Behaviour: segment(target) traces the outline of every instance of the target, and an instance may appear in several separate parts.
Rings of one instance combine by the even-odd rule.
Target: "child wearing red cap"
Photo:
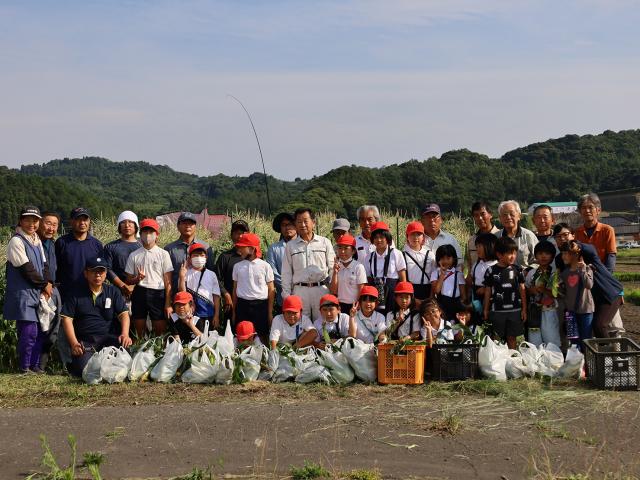
[[[365,268],[361,263],[357,261],[356,241],[354,237],[348,234],[344,234],[336,243],[336,247],[338,259],[334,264],[334,268],[330,285],[330,290],[333,295],[337,295],[339,302],[341,312],[349,312],[353,304],[357,300],[361,287],[367,283],[367,277]]]
[[[374,286],[366,285],[360,291],[359,298],[350,311],[349,328],[349,336],[359,339],[367,343],[384,342],[387,338],[385,333],[386,327],[385,317],[376,310],[378,299],[378,290]]]
[[[368,254],[365,261],[365,267],[369,283],[377,288],[379,301],[377,308],[379,312],[384,313],[391,310],[395,302],[393,293],[395,286],[398,281],[406,281],[406,264],[403,255],[396,249],[392,245],[392,237],[387,224],[383,222],[376,222],[371,228],[371,239],[375,249]]]
[[[434,269],[436,264],[434,252],[427,248],[424,244],[424,227],[421,222],[414,221],[408,224],[406,230],[406,242],[402,252],[405,259],[407,271],[407,281],[411,282],[413,285],[416,308],[419,308],[420,303],[430,297],[431,285],[430,278],[431,274]]]
[[[273,306],[275,297],[274,274],[271,266],[265,261],[261,259],[260,238],[254,233],[243,233],[235,244],[238,253],[244,258],[240,262],[234,265],[232,274],[233,282],[233,319],[234,323],[239,319],[245,319],[253,323],[258,335],[266,341],[272,321]]]
[[[128,276],[127,283],[135,286],[131,299],[132,303],[132,315],[137,336],[141,338],[145,335],[147,316],[151,319],[155,336],[163,334],[167,325],[166,321],[172,313],[171,301],[172,297],[172,278],[173,266],[168,252],[156,245],[160,230],[158,223],[152,219],[144,219],[140,224],[140,239],[143,246],[130,254],[126,264],[125,271]]]
[[[387,333],[391,339],[409,340],[410,339],[418,339],[420,335],[421,322],[417,311],[416,310],[413,285],[409,282],[398,282],[394,291],[395,302],[393,310],[387,313],[386,319]]]
[[[255,330],[253,323],[249,321],[239,321],[236,326],[236,334],[234,340],[234,344],[236,348],[241,350],[247,347],[252,346],[264,346],[260,339]]]
[[[294,348],[301,348],[313,344],[317,334],[316,330],[308,316],[302,314],[302,299],[298,296],[294,295],[290,295],[283,300],[283,313],[273,318],[269,337],[271,349],[275,349],[278,344],[292,344]]]
[[[204,330],[204,321],[194,314],[194,309],[193,298],[191,294],[187,292],[179,292],[174,296],[173,307],[173,311],[169,325],[169,332],[182,342],[186,343],[201,335]]]
[[[314,326],[317,332],[317,336],[314,343],[315,348],[324,349],[327,342],[332,343],[341,338],[345,338],[349,336],[349,315],[341,312],[340,304],[336,296],[329,294],[325,294],[320,300],[320,308],[321,318],[314,320]]]
[[[178,277],[178,290],[188,292],[192,295],[194,302],[195,314],[201,319],[208,321],[211,329],[217,329],[220,325],[219,315],[220,307],[220,297],[221,293],[219,283],[216,274],[212,271],[206,268],[207,260],[207,251],[208,247],[200,243],[193,243],[188,248],[188,254],[187,261],[181,265]]]

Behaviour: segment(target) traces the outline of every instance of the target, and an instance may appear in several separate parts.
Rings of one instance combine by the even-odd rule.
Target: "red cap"
[[[364,296],[371,296],[376,298],[377,300],[379,293],[376,287],[369,285],[364,285],[361,289],[359,294],[359,298],[363,297]]]
[[[236,327],[236,336],[239,341],[244,341],[249,339],[253,337],[256,333],[253,323],[245,320],[238,323]]]
[[[256,257],[262,257],[260,246],[260,240],[259,236],[253,233],[244,233],[240,235],[238,240],[235,244],[236,247],[252,247],[256,248]]]
[[[294,295],[290,295],[284,299],[283,303],[282,312],[288,311],[299,312],[302,310],[303,304],[302,299],[298,296]]]
[[[354,237],[352,235],[348,234],[344,234],[336,243],[338,245],[342,245],[356,247],[356,241]]]
[[[144,229],[145,228],[151,228],[156,231],[156,233],[160,234],[160,228],[158,223],[156,220],[149,218],[145,219],[143,219],[140,223],[140,230]]]
[[[196,250],[204,250],[206,253],[206,249],[204,245],[200,243],[193,243],[193,244],[189,246],[188,251],[189,254]]]
[[[175,294],[173,303],[175,304],[176,303],[185,304],[193,301],[193,297],[190,293],[185,291],[182,291]]]
[[[424,234],[424,227],[421,222],[415,221],[410,223],[409,223],[406,228],[406,236],[409,236],[410,234],[418,232]]]
[[[377,230],[391,231],[390,230],[390,228],[385,222],[379,221],[373,224],[370,229],[372,233],[373,232]]]
[[[339,306],[339,301],[336,296],[329,294],[325,294],[327,295],[322,296],[320,300],[320,307],[324,306],[325,305],[332,305]]]
[[[397,295],[398,294],[406,293],[414,295],[414,288],[411,282],[401,281],[396,284],[394,291]]]

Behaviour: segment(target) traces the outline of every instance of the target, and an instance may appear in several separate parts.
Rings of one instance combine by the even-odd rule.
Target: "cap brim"
[[[320,308],[327,306],[334,306],[339,307],[339,304],[337,304],[334,302],[325,302],[320,305]]]
[[[21,218],[27,216],[31,216],[35,217],[39,219],[42,219],[42,216],[35,213],[23,213],[22,215],[21,213]]]
[[[102,269],[106,271],[107,269],[107,267],[105,266],[94,266],[92,267],[86,267],[87,270],[95,270]]]
[[[253,333],[246,335],[237,335],[237,338],[239,341],[243,341],[247,340],[252,337],[256,335],[255,331],[254,333]]]

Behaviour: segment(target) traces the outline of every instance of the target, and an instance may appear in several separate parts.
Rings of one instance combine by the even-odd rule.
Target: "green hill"
[[[600,135],[569,135],[513,150],[496,159],[464,149],[449,152],[423,161],[413,160],[380,168],[344,166],[309,180],[284,181],[268,176],[272,212],[308,204],[319,210],[327,209],[353,218],[356,207],[364,203],[374,203],[384,208],[414,213],[426,202],[436,201],[446,210],[466,212],[473,201],[480,199],[496,202],[509,198],[523,202],[572,200],[585,192],[623,189],[640,185],[640,129],[617,132],[607,131]],[[86,205],[98,214],[113,215],[127,207],[142,215],[150,215],[183,209],[198,211],[207,206],[211,212],[222,212],[238,208],[267,212],[263,174],[255,173],[247,177],[219,175],[204,177],[175,171],[169,167],[140,162],[113,162],[99,157],[87,157],[80,159],[54,160],[41,165],[27,165],[15,170],[0,166],[0,224],[5,225],[13,223],[21,205],[31,203],[66,214],[75,205]]]

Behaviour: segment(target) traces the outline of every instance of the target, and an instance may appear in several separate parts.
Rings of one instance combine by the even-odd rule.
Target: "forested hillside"
[[[526,204],[536,201],[570,200],[587,191],[615,190],[640,185],[640,129],[617,132],[607,131],[600,135],[570,135],[516,149],[497,159],[466,150],[452,151],[424,161],[413,160],[380,168],[344,166],[309,180],[283,181],[268,176],[272,210],[290,209],[300,205],[311,205],[317,209],[328,209],[352,218],[358,205],[373,202],[384,208],[414,213],[427,201],[436,201],[449,211],[466,211],[474,200],[481,199],[496,202],[510,197]],[[98,214],[113,215],[124,208],[130,208],[142,215],[152,215],[182,209],[198,211],[207,206],[211,212],[223,212],[229,209],[252,209],[267,213],[263,174],[255,173],[247,177],[218,175],[203,177],[176,171],[166,166],[152,165],[145,162],[112,162],[104,158],[86,157],[81,159],[54,160],[42,165],[27,165],[18,170],[0,168],[0,223],[6,225],[14,222],[20,206],[28,202],[66,214],[73,206],[83,204]]]

